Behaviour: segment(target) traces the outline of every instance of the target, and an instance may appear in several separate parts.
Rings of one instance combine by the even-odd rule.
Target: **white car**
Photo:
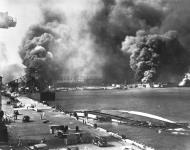
[[[133,150],[132,146],[128,145],[124,145],[126,146],[123,146],[122,150]]]
[[[30,147],[31,150],[49,150],[48,145],[43,143],[39,144],[37,144],[33,146]]]

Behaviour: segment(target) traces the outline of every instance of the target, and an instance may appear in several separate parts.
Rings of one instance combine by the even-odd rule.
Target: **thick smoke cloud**
[[[150,67],[150,64],[139,63],[138,65],[143,65],[136,68],[147,68],[141,70],[131,67],[135,74],[138,81],[142,80],[149,82],[161,77],[161,80],[166,79],[172,81],[176,76],[180,76],[187,68],[189,64],[185,56],[189,56],[188,51],[189,34],[188,25],[189,9],[190,3],[186,0],[179,1],[161,0],[156,1],[152,0],[112,0],[110,1],[102,0],[102,9],[96,13],[95,17],[91,20],[90,24],[91,32],[95,39],[95,43],[97,44],[97,49],[98,53],[105,56],[106,62],[104,66],[104,74],[106,78],[111,80],[116,79],[119,81],[123,81],[129,79],[131,81],[133,74],[129,68],[129,64],[136,63],[131,61],[140,61],[136,59],[136,55],[135,58],[133,52],[129,53],[129,52],[123,54],[120,50],[122,41],[124,40],[126,36],[135,36],[138,30],[146,30],[147,38],[144,37],[145,40],[151,44],[156,44],[154,43],[158,42],[161,44],[157,44],[156,51],[157,51],[161,45],[161,49],[158,53],[153,50],[153,53],[150,55],[159,54],[159,56],[155,56],[154,61],[156,66]],[[169,30],[175,30],[180,34],[175,38],[166,34],[170,34]],[[143,57],[151,57],[148,52],[145,47],[142,52]],[[171,62],[166,62],[167,58],[171,58],[172,58]],[[166,53],[163,52],[166,47]],[[173,67],[178,64],[177,68]],[[154,38],[155,42],[151,42]],[[139,52],[141,49],[139,47]],[[162,54],[160,57],[160,52]]]
[[[189,40],[190,42],[190,25],[189,27],[190,21],[190,8],[189,10],[190,5],[190,1],[188,0],[179,0],[175,1],[170,1],[169,6],[168,4],[168,9],[169,9],[164,19],[160,28],[160,32],[163,33],[169,30],[176,30],[178,33],[180,42],[187,48],[190,49]]]
[[[122,44],[122,50],[125,52],[130,54],[130,64],[131,68],[135,71],[136,79],[141,82],[146,83],[150,83],[156,80],[159,74],[171,73],[174,75],[182,75],[189,68],[187,68],[190,63],[189,58],[190,55],[185,50],[178,40],[176,32],[172,31],[170,31],[164,34],[147,34],[146,32],[142,31],[138,31],[136,37],[131,36],[127,36]]]
[[[126,35],[135,35],[136,31],[140,29],[148,29],[159,26],[164,15],[163,9],[159,3],[155,2],[149,6],[148,2],[132,0],[102,0],[102,10],[98,11],[89,24],[90,25],[91,33],[94,37],[97,48],[98,53],[106,59],[106,63],[103,67],[104,72],[104,76],[108,81],[112,81],[116,80],[121,82],[126,81],[130,82],[132,78],[133,74],[129,66],[129,56],[125,56],[120,50],[121,46],[121,43],[124,39]]]
[[[80,76],[85,77],[89,75],[93,75],[97,77],[101,76],[101,69],[99,69],[101,65],[103,60],[100,59],[96,54],[93,47],[94,47],[88,29],[87,22],[93,13],[93,12],[87,14],[86,11],[91,8],[87,7],[86,0],[84,1],[86,5],[82,5],[84,4],[79,2],[76,13],[74,10],[70,12],[69,10],[63,8],[67,5],[72,4],[68,1],[59,1],[58,4],[60,5],[56,5],[55,1],[49,1],[44,5],[41,6],[42,16],[42,21],[37,25],[31,26],[23,40],[22,44],[20,47],[20,55],[23,60],[23,64],[27,67],[27,72],[28,78],[37,81],[37,86],[42,90],[50,84],[57,80],[60,80],[66,76],[74,77],[78,78]]]
[[[76,0],[70,0],[61,1],[49,0],[45,3],[41,4],[42,20],[39,24],[32,26],[27,33],[21,45],[20,52],[23,62],[28,68],[37,68],[42,71],[38,76],[49,82],[60,79],[66,75],[73,76],[93,76],[100,77],[109,82],[134,82],[133,77],[135,73],[138,81],[150,82],[162,77],[170,76],[171,79],[174,76],[179,76],[186,70],[189,65],[187,60],[189,45],[189,29],[188,25],[189,15],[188,15],[190,3],[186,0],[172,1],[174,0],[97,0],[93,1],[87,0],[81,0],[80,2]],[[40,46],[42,47],[39,53],[35,50]],[[178,36],[172,32],[169,30],[176,30]],[[146,32],[136,32],[143,29]],[[144,45],[139,47],[139,43]],[[168,62],[169,58],[172,62]]]
[[[35,26],[31,27],[27,33],[25,38],[24,39],[20,48],[20,55],[23,60],[23,64],[28,67],[27,68],[27,76],[29,81],[33,79],[37,80],[36,86],[41,90],[46,87],[54,81],[54,79],[58,78],[59,69],[58,66],[54,60],[53,62],[53,55],[50,49],[50,47],[54,44],[55,40],[55,36],[51,30],[49,28],[45,27],[38,25],[40,26]]]

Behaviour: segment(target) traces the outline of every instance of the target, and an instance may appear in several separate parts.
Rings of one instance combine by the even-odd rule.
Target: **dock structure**
[[[151,128],[167,129],[172,128],[185,128],[189,125],[187,123],[169,122],[170,121],[160,120],[155,121],[149,122],[151,121],[138,120],[131,117],[125,117],[109,114],[101,112],[95,111],[76,111],[77,114],[80,114],[79,116],[80,117],[82,117],[84,116],[88,118],[100,120],[103,118],[103,119],[108,121],[108,120],[112,122],[120,123],[132,126],[137,126]],[[83,116],[81,115],[83,112],[84,114]],[[86,114],[88,115],[85,115]]]

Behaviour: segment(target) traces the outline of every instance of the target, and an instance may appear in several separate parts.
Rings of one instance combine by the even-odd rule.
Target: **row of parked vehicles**
[[[107,139],[105,137],[99,136],[95,136],[92,141],[93,144],[98,146],[101,147],[106,147],[107,145]],[[41,144],[37,144],[33,146],[31,146],[30,145],[29,150],[49,150],[48,145],[44,143],[39,143]],[[79,150],[78,146],[69,146],[65,148],[62,148],[62,150]],[[122,150],[133,150],[133,147],[129,145],[127,146],[128,145],[124,146]]]
[[[99,146],[99,147],[103,147],[107,146],[107,139],[105,137],[99,136],[95,136],[92,141],[93,144]],[[29,150],[49,150],[48,145],[44,143],[39,143],[41,144],[36,144],[27,148]],[[69,146],[65,148],[62,148],[62,150],[79,150],[78,146]]]
[[[44,143],[39,143],[41,144],[35,144],[34,146],[26,147],[27,150],[49,150],[49,149],[48,145]],[[61,150],[78,150],[80,149],[76,146],[67,146],[69,147],[61,148]]]

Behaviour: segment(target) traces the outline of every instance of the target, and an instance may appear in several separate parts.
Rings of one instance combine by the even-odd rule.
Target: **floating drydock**
[[[178,123],[161,117],[145,113],[132,111],[128,111],[126,112],[134,114],[136,115],[145,116],[156,120],[158,121],[151,121],[137,120],[133,118],[129,117],[124,117],[110,114],[96,111],[75,111],[79,117],[85,117],[99,120],[103,120],[120,123],[132,126],[138,126],[150,128],[168,129],[175,128],[187,128],[189,124],[185,123]]]

